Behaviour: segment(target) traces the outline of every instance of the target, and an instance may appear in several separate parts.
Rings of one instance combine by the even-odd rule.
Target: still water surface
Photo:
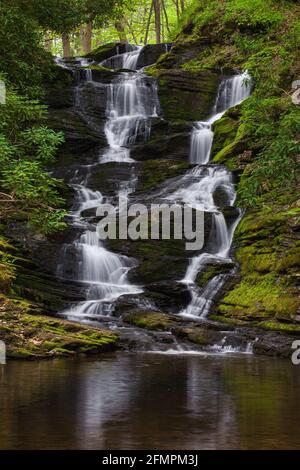
[[[119,353],[101,358],[28,362],[12,362],[0,367],[0,449],[207,449],[300,448],[300,367],[294,366],[288,361],[243,355],[190,355],[136,354]]]

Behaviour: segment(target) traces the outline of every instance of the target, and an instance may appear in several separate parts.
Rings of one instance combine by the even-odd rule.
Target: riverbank
[[[116,349],[118,339],[118,335],[112,332],[90,327],[85,325],[70,322],[45,315],[42,315],[32,311],[34,307],[24,301],[11,300],[3,297],[0,297],[0,314],[1,340],[5,342],[6,348],[6,354],[8,359],[26,359],[30,360],[45,359],[85,354],[98,354]]]

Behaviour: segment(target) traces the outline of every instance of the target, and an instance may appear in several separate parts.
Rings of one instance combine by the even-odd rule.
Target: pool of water
[[[33,362],[12,361],[0,368],[0,449],[221,449],[265,449],[300,448],[299,424],[300,420],[300,366],[294,366],[288,361],[244,355],[184,355],[139,353],[129,354],[124,352],[99,358],[58,360]]]

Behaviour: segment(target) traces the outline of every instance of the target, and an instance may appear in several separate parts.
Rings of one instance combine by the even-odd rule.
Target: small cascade
[[[99,162],[104,163],[113,161],[120,162],[132,162],[130,155],[130,148],[135,142],[139,134],[145,140],[149,137],[151,128],[151,118],[157,116],[158,110],[158,102],[156,85],[154,81],[140,73],[132,74],[128,73],[124,73],[108,86],[107,108],[106,113],[108,119],[104,129],[109,147]]]
[[[203,253],[191,259],[184,278],[181,282],[188,284],[192,298],[190,304],[180,313],[184,316],[205,318],[209,313],[215,298],[220,291],[226,279],[226,274],[219,274],[210,279],[202,289],[197,286],[196,279],[198,274],[205,270],[207,263],[231,263],[230,252],[234,231],[241,217],[237,216],[235,221],[228,226],[224,216],[215,203],[214,196],[217,189],[221,189],[224,195],[226,205],[233,206],[236,197],[231,175],[226,169],[218,167],[197,167],[193,171],[194,175],[199,179],[185,188],[181,188],[172,195],[172,199],[181,201],[194,207],[211,213],[212,219],[212,228],[209,247],[209,252]],[[248,73],[244,73],[225,80],[221,83],[214,108],[213,115],[205,122],[196,123],[191,139],[190,162],[199,165],[206,165],[209,161],[213,139],[212,124],[222,117],[227,109],[240,103],[250,95],[251,89],[251,82]]]
[[[142,46],[135,46],[127,44],[126,47],[127,51],[121,54],[117,54],[113,56],[108,59],[106,59],[100,63],[101,66],[110,68],[115,69],[121,69],[136,70],[138,61],[139,55],[142,49]]]
[[[193,132],[191,137],[190,156],[189,161],[193,164],[204,164],[208,163],[210,156],[211,149],[213,140],[213,133],[211,129],[211,126],[201,122],[197,122],[195,126],[194,132]]]
[[[243,73],[227,79],[222,82],[220,87],[217,101],[215,107],[214,114],[224,113],[226,110],[239,104],[244,100],[250,95],[252,86],[251,82],[251,78],[247,71]]]
[[[190,156],[190,163],[195,164],[206,164],[210,161],[210,156],[213,140],[213,136],[212,126],[217,120],[221,118],[228,109],[239,104],[251,94],[251,79],[247,71],[244,73],[224,80],[220,85],[217,97],[212,116],[206,121],[199,121],[195,123],[194,130],[191,135]]]

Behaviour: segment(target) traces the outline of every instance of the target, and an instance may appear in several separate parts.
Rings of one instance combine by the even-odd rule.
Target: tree
[[[82,2],[82,0],[16,0],[21,6],[31,17],[35,18],[38,23],[45,32],[50,31],[49,30],[62,36],[63,50],[64,57],[71,57],[70,33],[76,29],[84,20],[84,12]]]
[[[154,9],[155,17],[155,28],[156,38],[156,42],[159,43],[161,42],[161,9],[160,0],[153,0]]]
[[[107,24],[110,21],[115,22],[116,26],[121,42],[127,42],[123,20],[122,22],[122,7],[125,3],[124,0],[82,0],[81,8],[83,9],[84,17],[84,24],[81,28],[81,38],[82,48],[85,54],[91,51],[93,28],[96,27],[100,28]]]

